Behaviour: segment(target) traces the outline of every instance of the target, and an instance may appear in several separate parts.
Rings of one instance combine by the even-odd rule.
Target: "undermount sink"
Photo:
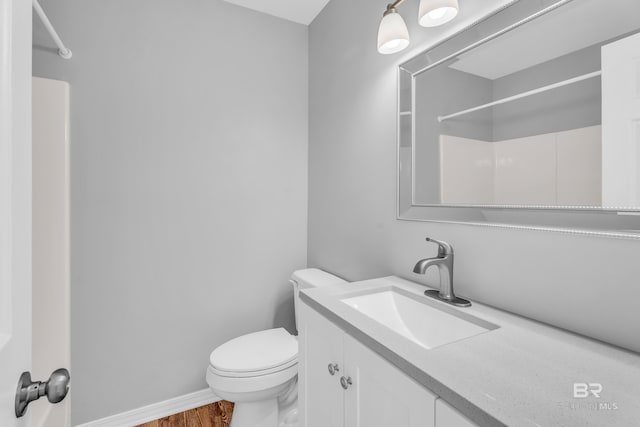
[[[430,301],[424,296],[416,295],[396,287],[389,287],[355,296],[348,296],[340,300],[358,311],[426,349],[430,349],[484,333],[497,328],[498,326],[455,309],[448,307],[438,307],[436,303]]]

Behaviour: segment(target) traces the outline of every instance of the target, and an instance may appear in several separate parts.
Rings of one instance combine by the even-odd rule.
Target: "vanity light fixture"
[[[396,0],[392,3],[388,4],[381,20],[378,33],[378,52],[382,54],[392,54],[400,51],[404,49],[409,45],[410,40],[407,27],[401,15],[397,11],[397,7],[405,0]],[[419,8],[418,20],[421,26],[428,27],[433,27],[445,24],[453,19],[457,15],[459,8],[458,0],[421,0]]]

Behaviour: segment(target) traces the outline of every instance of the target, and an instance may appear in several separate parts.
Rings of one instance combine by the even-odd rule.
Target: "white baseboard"
[[[199,391],[142,407],[125,412],[78,425],[75,427],[131,427],[178,413],[216,402],[221,400],[209,389],[205,389]]]

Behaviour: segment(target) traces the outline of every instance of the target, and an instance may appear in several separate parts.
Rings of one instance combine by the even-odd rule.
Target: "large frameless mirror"
[[[398,67],[398,217],[406,219],[544,228],[607,234],[624,237],[640,237],[640,19],[640,0],[519,0]]]

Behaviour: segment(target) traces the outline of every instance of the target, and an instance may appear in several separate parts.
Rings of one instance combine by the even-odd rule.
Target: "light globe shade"
[[[421,0],[419,7],[419,13],[418,17],[420,25],[424,27],[433,27],[445,24],[455,18],[458,13],[459,7],[458,0]]]
[[[404,49],[408,46],[410,41],[407,27],[402,17],[396,12],[392,12],[385,15],[381,20],[378,33],[378,40],[377,44],[379,53],[384,54],[392,54],[400,51]]]

